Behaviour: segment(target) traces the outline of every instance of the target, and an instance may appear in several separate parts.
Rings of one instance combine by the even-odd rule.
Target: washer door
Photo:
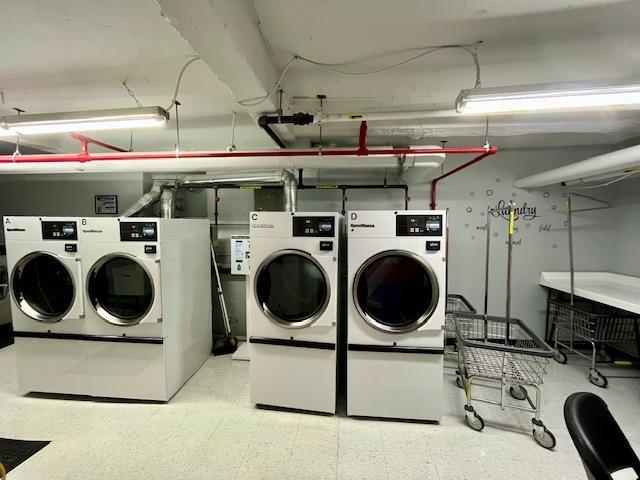
[[[374,328],[383,332],[402,333],[415,331],[425,324],[434,313],[439,297],[439,286],[434,272],[419,256],[407,251],[390,250],[382,252],[368,259],[359,269],[354,279],[353,292],[355,306],[365,321]]]
[[[130,326],[138,324],[147,316],[153,305],[155,294],[153,281],[149,272],[145,266],[133,256],[121,253],[116,253],[104,256],[94,264],[88,275],[87,292],[90,301],[94,309],[102,319],[111,324],[122,326]]]
[[[62,259],[52,253],[42,252],[34,252],[20,259],[14,267],[11,277],[11,289],[15,302],[26,315],[38,321],[46,323],[53,323],[59,321],[72,309],[76,295],[76,289],[72,273]]]
[[[314,257],[307,253],[299,250],[282,250],[267,257],[262,263],[256,272],[254,289],[257,302],[266,316],[279,325],[288,328],[301,328],[306,327],[316,322],[326,309],[330,298],[330,286],[326,271]]]

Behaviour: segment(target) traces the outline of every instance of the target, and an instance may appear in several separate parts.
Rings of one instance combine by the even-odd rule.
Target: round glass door
[[[124,254],[115,254],[102,257],[92,268],[89,274],[87,288],[88,296],[95,311],[106,321],[116,325],[129,326],[138,324],[147,314],[153,305],[154,297],[154,290],[151,278],[147,270],[134,258]]]
[[[374,328],[384,332],[401,333],[415,331],[427,322],[435,310],[439,296],[439,287],[434,272],[415,254],[403,251],[386,251],[369,258],[360,268],[354,280],[353,292],[355,305],[366,322]]]
[[[73,278],[69,270],[56,255],[43,252],[36,252],[22,258],[14,268],[11,279],[11,286],[14,298],[17,304],[24,313],[35,320],[47,323],[59,322],[72,308],[75,297],[75,287]]]
[[[287,328],[302,328],[310,325],[318,319],[326,309],[330,295],[329,283],[325,272],[318,262],[310,255],[304,252],[295,250],[285,250],[276,253],[266,258],[257,271],[255,279],[255,298],[265,314],[276,323]]]

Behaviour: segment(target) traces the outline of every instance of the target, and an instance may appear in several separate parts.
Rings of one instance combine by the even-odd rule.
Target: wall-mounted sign
[[[118,208],[117,195],[95,195],[95,214],[118,214]]]

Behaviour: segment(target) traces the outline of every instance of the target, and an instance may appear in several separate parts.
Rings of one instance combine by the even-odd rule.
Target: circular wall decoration
[[[493,236],[497,238],[498,237],[498,233],[493,233]]]
[[[469,228],[470,225],[467,223],[466,225],[465,223],[465,228]]]
[[[567,227],[568,227],[568,222],[566,219],[563,223],[564,226]]]
[[[550,197],[550,193],[548,192],[544,192],[543,194],[543,198],[548,199]]]
[[[553,244],[552,247],[553,248],[555,249],[559,247],[558,246],[557,244]]]
[[[477,238],[475,236],[471,236],[471,240],[475,240]]]
[[[500,183],[501,181],[501,179],[500,178],[496,178],[496,183]]]
[[[481,211],[480,214],[480,216],[485,216],[485,212],[483,211]]]
[[[512,194],[512,198],[513,196],[515,198],[517,195],[514,191]]]
[[[468,206],[466,209],[467,214],[468,213],[471,213],[473,211],[472,207]]]
[[[530,189],[529,187],[527,190],[527,193],[531,193],[532,191],[531,187]]]
[[[557,208],[557,206],[556,205],[552,205],[551,208],[552,210],[556,210]]]
[[[494,192],[493,190],[489,189],[486,191],[486,195],[488,196],[492,196]]]
[[[470,196],[473,197],[475,196],[475,192],[470,192]]]

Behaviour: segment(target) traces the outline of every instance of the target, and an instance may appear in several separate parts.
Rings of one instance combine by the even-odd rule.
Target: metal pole
[[[574,265],[573,240],[572,213],[572,207],[571,194],[567,194],[567,217],[568,237],[569,249],[570,283],[570,303],[573,308],[574,305],[575,276]]]
[[[511,294],[512,272],[512,257],[513,237],[515,225],[514,201],[510,201],[509,206],[509,220],[508,243],[507,275],[506,296],[506,329],[505,340],[507,344],[509,341],[511,309]]]
[[[486,233],[486,246],[485,269],[485,278],[484,307],[484,325],[483,338],[485,342],[487,341],[488,331],[488,322],[487,318],[488,312],[488,303],[489,281],[490,255],[491,229],[490,224],[491,226],[490,218],[492,211],[491,207],[488,207],[487,210]]]

